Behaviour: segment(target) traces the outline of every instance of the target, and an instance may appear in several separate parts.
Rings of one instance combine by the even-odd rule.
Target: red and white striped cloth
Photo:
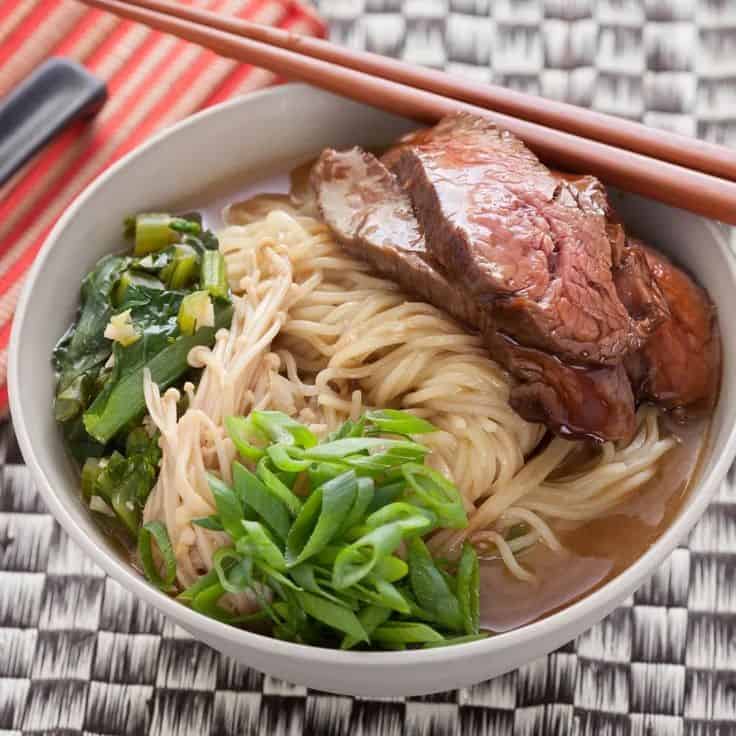
[[[49,56],[65,56],[79,61],[108,84],[109,99],[92,124],[79,122],[65,131],[0,189],[0,414],[7,410],[6,363],[12,315],[26,273],[52,225],[77,194],[106,167],[159,130],[203,108],[277,81],[269,72],[227,60],[197,46],[69,0],[0,0],[0,98]],[[325,35],[325,25],[311,9],[295,0],[196,0],[192,3],[211,10],[312,35]]]

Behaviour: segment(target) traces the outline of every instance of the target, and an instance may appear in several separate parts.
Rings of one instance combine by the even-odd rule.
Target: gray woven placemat
[[[200,644],[124,591],[78,551],[46,511],[19,456],[10,426],[0,428],[0,733],[128,734],[382,736],[408,734],[648,736],[723,736],[736,733],[736,476],[731,475],[684,547],[678,548],[652,579],[601,624],[548,657],[476,687],[423,698],[376,700],[343,698],[305,690],[256,673]],[[335,40],[583,104],[683,132],[736,144],[736,2],[569,0],[321,0]]]
[[[330,23],[332,39],[340,42],[508,86],[586,106],[672,130],[730,144],[736,143],[736,3],[732,0],[322,0],[316,4]]]

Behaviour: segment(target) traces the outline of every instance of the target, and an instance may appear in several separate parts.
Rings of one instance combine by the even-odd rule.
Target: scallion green
[[[138,538],[138,551],[144,572],[149,581],[164,591],[171,591],[176,578],[176,560],[169,536],[165,525],[159,521],[150,521],[141,526]],[[160,572],[154,558],[153,541],[156,542],[163,565],[163,576]]]

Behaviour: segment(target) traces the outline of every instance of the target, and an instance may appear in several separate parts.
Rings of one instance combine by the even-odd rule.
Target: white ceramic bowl
[[[229,627],[190,610],[156,590],[121,559],[95,525],[80,499],[78,476],[67,457],[52,415],[53,379],[50,358],[52,347],[71,321],[77,306],[79,281],[101,255],[119,247],[120,222],[128,213],[200,202],[202,191],[230,181],[230,190],[307,160],[325,146],[372,145],[386,143],[412,126],[409,122],[300,85],[289,85],[212,108],[170,128],[124,158],[93,183],[64,214],[48,238],[30,274],[18,306],[12,335],[9,375],[12,414],[21,449],[51,512],[88,555],[118,582],[202,641],[253,667],[289,681],[332,692],[366,696],[414,695],[464,686],[511,670],[562,645],[601,619],[652,574],[702,514],[736,452],[736,375],[732,369],[736,350],[736,321],[721,319],[725,374],[707,455],[698,482],[674,523],[649,551],[621,575],[581,601],[541,621],[483,641],[439,649],[391,653],[344,652],[292,644]],[[629,195],[616,195],[618,210],[633,230],[689,268],[710,293],[724,318],[736,310],[736,273],[726,241],[714,225],[692,215]]]

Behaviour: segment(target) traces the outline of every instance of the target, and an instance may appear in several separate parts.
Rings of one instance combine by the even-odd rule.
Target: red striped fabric
[[[210,51],[68,0],[0,0],[0,96],[4,95],[48,56],[67,56],[83,64],[108,84],[109,100],[92,124],[76,124],[65,131],[0,189],[0,413],[7,410],[6,368],[8,343],[14,308],[25,276],[52,225],[77,194],[106,167],[159,130],[203,108],[277,81],[271,73],[218,57]],[[184,0],[201,7],[308,34],[324,36],[325,26],[312,9],[296,0]]]

